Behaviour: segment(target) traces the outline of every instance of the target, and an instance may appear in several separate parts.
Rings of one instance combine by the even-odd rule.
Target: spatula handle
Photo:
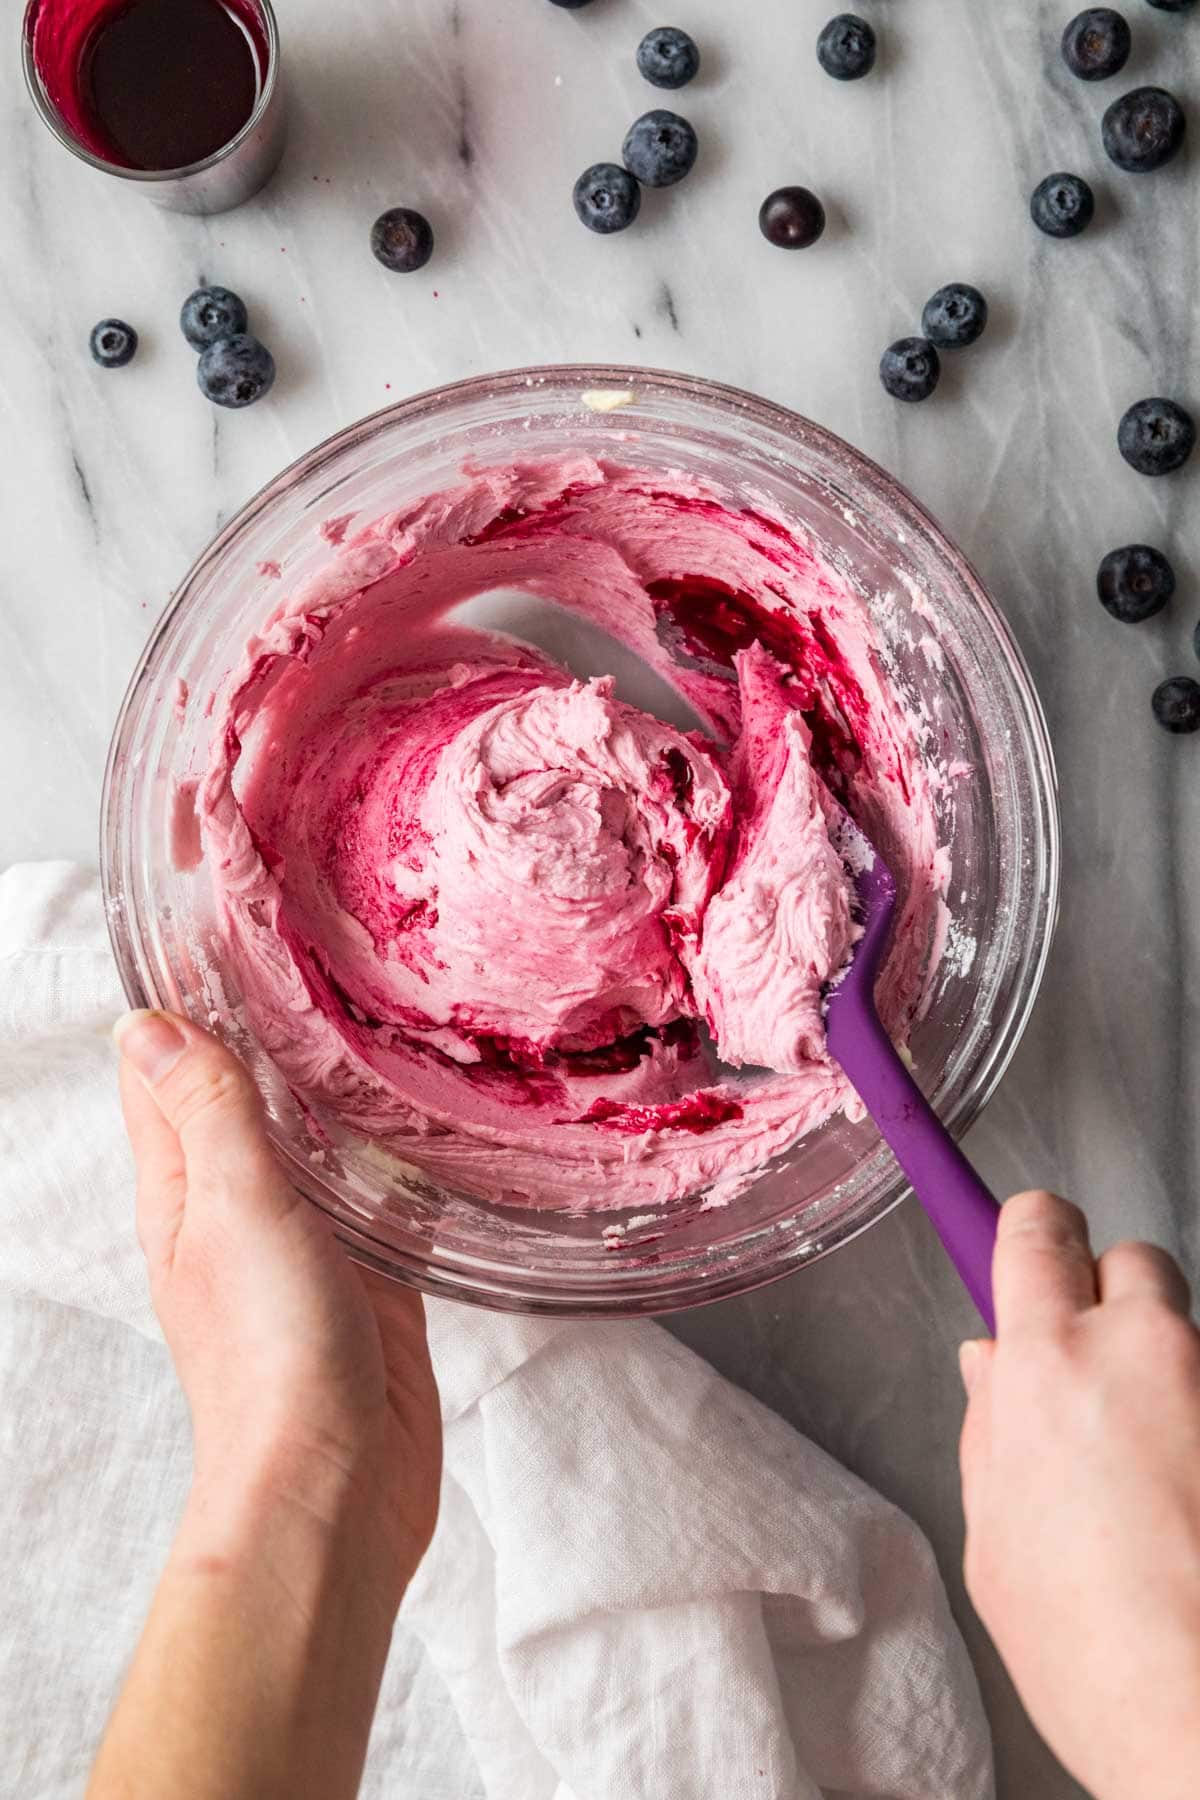
[[[929,1217],[990,1332],[996,1331],[991,1274],[999,1213],[997,1201],[934,1112],[882,1026],[876,1019],[868,1042],[860,1039],[849,1059],[843,1049],[842,1064]]]

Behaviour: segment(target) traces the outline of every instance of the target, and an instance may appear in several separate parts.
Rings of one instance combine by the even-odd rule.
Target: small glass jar
[[[91,168],[126,182],[164,209],[193,214],[216,214],[241,205],[262,187],[278,167],[286,142],[286,119],[278,27],[270,0],[239,0],[254,25],[251,47],[257,70],[257,97],[246,121],[230,140],[199,161],[178,168],[142,169],[109,160],[85,142],[69,120],[66,94],[57,92],[37,48],[42,34],[60,29],[72,34],[71,42],[78,42],[76,60],[86,53],[86,40],[80,36],[80,0],[28,0],[22,29],[22,57],[26,83],[35,108],[58,141]]]
[[[470,380],[410,399],[353,426],[305,456],[255,497],[199,558],[156,627],[120,712],[105,781],[102,863],[111,936],[130,1004],[175,1008],[216,1029],[248,1060],[267,1099],[273,1136],[292,1180],[330,1215],[355,1256],[426,1290],[500,1308],[552,1314],[615,1315],[658,1312],[739,1293],[829,1253],[890,1211],[908,1190],[871,1123],[835,1116],[771,1163],[727,1206],[692,1195],[647,1218],[607,1210],[578,1215],[498,1207],[444,1190],[324,1117],[317,1135],[243,1020],[235,974],[224,962],[207,868],[178,868],[171,853],[173,795],[206,764],[212,722],[206,708],[283,592],[317,572],[331,553],[316,529],[331,512],[371,519],[454,483],[464,467],[584,455],[706,481],[734,506],[740,497],[788,518],[871,601],[893,679],[932,724],[959,779],[942,784],[935,803],[950,865],[948,947],[909,1041],[918,1076],[947,1126],[961,1134],[987,1101],[1016,1048],[1040,984],[1055,920],[1060,860],[1055,774],[1045,721],[1020,650],[971,569],[922,508],[889,476],[832,434],[765,400],[702,380],[632,367],[532,369]]]

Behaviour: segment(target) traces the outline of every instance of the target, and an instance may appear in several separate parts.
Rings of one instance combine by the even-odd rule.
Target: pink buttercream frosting
[[[889,1029],[903,1037],[928,977],[942,878],[931,786],[912,723],[886,676],[865,603],[788,525],[686,479],[582,462],[468,470],[460,485],[365,525],[335,520],[326,567],[275,607],[216,699],[210,764],[189,804],[213,880],[223,941],[253,1029],[313,1116],[375,1141],[444,1186],[503,1203],[576,1209],[653,1205],[749,1174],[855,1097],[826,1052],[821,999],[855,942],[849,878],[830,837],[835,797],[847,804],[896,869],[903,895],[898,930],[878,996]],[[706,729],[685,733],[618,699],[610,677],[580,683],[527,644],[454,622],[460,603],[500,587],[551,600],[630,646],[687,701]]]

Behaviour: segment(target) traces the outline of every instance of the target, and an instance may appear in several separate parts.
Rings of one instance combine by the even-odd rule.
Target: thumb
[[[178,1145],[189,1204],[202,1197],[236,1197],[240,1208],[252,1206],[275,1218],[294,1209],[297,1197],[276,1160],[267,1135],[264,1106],[254,1082],[240,1060],[220,1042],[185,1019],[163,1012],[138,1010],[119,1021],[114,1033],[123,1064],[134,1073]]]

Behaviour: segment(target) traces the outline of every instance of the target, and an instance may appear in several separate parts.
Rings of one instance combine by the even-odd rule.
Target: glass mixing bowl
[[[353,1256],[426,1290],[500,1309],[601,1316],[663,1311],[737,1293],[796,1269],[840,1246],[895,1207],[908,1188],[870,1122],[833,1118],[767,1167],[729,1205],[705,1207],[696,1195],[648,1217],[607,1210],[582,1216],[498,1207],[437,1188],[370,1144],[333,1129],[323,1143],[244,1024],[235,977],[223,964],[207,870],[174,867],[171,824],[175,786],[203,768],[209,731],[202,700],[219,688],[282,591],[261,567],[278,563],[289,586],[313,573],[331,553],[316,528],[331,513],[373,518],[456,481],[466,460],[483,465],[584,453],[648,469],[698,475],[734,501],[768,505],[792,521],[870,600],[895,681],[939,731],[946,759],[967,771],[938,797],[939,827],[951,858],[949,943],[910,1041],[918,1076],[947,1126],[961,1134],[991,1095],[1017,1045],[1040,984],[1055,919],[1060,836],[1052,755],[1041,708],[1017,645],[971,569],[918,504],[886,474],[840,440],[800,417],[749,394],[692,378],[633,368],[575,367],[519,371],[467,381],[410,399],[347,429],[294,464],[252,500],[199,558],[156,627],[128,690],[110,752],[103,807],[103,877],[113,946],[131,1005],[174,1008],[219,1031],[248,1061],[266,1097],[275,1143],[296,1186],[330,1214]]]

